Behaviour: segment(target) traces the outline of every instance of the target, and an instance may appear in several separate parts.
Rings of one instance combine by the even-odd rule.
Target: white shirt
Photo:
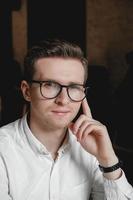
[[[99,169],[98,164],[96,158],[85,151],[77,141],[75,136],[69,132],[69,139],[68,143],[63,146],[59,149],[58,155],[59,155],[55,162],[51,155],[44,146],[35,137],[31,132],[27,124],[26,115],[23,118],[16,121],[0,128],[0,200],[75,200],[89,200],[90,194],[92,194],[94,200],[133,200],[133,190],[132,186],[128,183],[126,178],[124,174],[118,179],[114,181],[109,180],[103,177],[102,173]]]

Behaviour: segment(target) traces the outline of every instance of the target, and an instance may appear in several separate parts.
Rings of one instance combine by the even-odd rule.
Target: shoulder
[[[0,129],[0,152],[5,151],[6,151],[6,150],[13,142],[13,140],[14,142],[16,138],[18,133],[18,129],[20,121],[20,119],[19,119],[15,121],[6,125],[2,126]]]

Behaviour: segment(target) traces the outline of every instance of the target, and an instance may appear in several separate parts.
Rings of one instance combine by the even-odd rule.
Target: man
[[[89,106],[85,97],[87,89],[85,85],[87,77],[87,63],[80,48],[74,44],[68,42],[56,40],[49,40],[40,43],[29,50],[25,59],[24,68],[24,79],[21,84],[21,88],[24,98],[29,104],[29,110],[22,118],[1,128],[0,133],[0,199],[5,200],[71,200],[75,199],[80,200],[88,200],[91,198],[94,200],[104,200],[102,199],[115,200],[117,199],[122,200],[133,199],[133,187],[128,183],[123,171],[120,167],[120,163],[113,149],[106,127],[92,117]],[[79,110],[82,106],[83,113],[77,118],[75,118]]]

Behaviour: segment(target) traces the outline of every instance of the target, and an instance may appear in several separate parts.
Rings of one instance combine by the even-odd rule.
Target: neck
[[[30,121],[29,125],[31,130],[33,134],[47,149],[51,154],[54,159],[57,157],[58,151],[60,147],[61,147],[65,140],[67,131],[67,128],[53,129],[49,129],[45,127],[36,126],[38,125],[35,123],[31,123]]]

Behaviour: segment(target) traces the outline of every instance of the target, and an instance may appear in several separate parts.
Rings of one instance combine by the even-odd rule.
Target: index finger
[[[90,118],[92,118],[92,116],[91,111],[86,98],[82,101],[82,105],[83,113]]]

